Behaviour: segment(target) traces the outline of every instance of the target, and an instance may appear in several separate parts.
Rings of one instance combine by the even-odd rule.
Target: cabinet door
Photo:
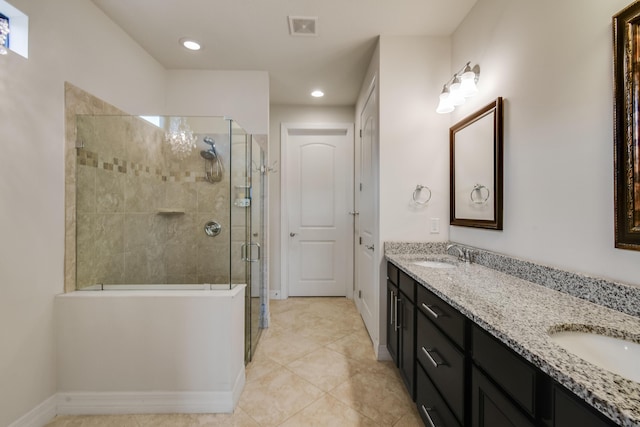
[[[585,427],[604,427],[617,425],[613,421],[607,420],[602,416],[594,412],[596,411],[586,407],[585,404],[577,399],[557,385],[554,385],[554,427],[572,427],[576,426]]]
[[[387,281],[387,348],[397,367],[399,364],[398,355],[399,333],[397,325],[399,320],[397,307],[398,289],[391,281]]]
[[[399,369],[403,380],[412,399],[415,400],[415,356],[416,352],[415,347],[415,307],[413,303],[409,301],[403,293],[399,295],[398,314],[400,319],[400,335],[399,352],[398,356],[399,360]]]
[[[528,417],[516,406],[474,366],[472,369],[472,427],[533,427],[534,425]]]

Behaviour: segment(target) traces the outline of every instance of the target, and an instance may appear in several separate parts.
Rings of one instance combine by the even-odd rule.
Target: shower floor
[[[307,426],[312,419],[314,425],[331,426],[424,426],[392,362],[379,362],[375,360],[370,339],[352,301],[344,298],[290,298],[270,301],[271,327],[263,331],[257,351],[252,362],[246,368],[247,381],[234,414],[163,414],[80,416],[60,416],[49,423],[46,427],[101,427],[105,426],[130,427],[165,426],[169,427],[206,426]]]

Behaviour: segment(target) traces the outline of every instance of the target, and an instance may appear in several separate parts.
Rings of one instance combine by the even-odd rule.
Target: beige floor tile
[[[245,412],[239,408],[232,414],[203,414],[193,415],[194,427],[259,427],[261,426]]]
[[[259,341],[258,348],[262,347],[259,351],[265,356],[276,362],[284,365],[293,361],[320,348],[322,344],[308,337],[292,332],[284,332],[282,333],[273,334],[266,339]]]
[[[331,349],[345,355],[345,356],[359,360],[375,361],[375,355],[372,343],[365,330],[354,332],[338,340],[327,345],[327,348]]]
[[[325,395],[290,418],[284,423],[280,427],[299,427],[303,426],[308,427],[374,427],[379,426],[374,421],[359,413],[343,403],[328,395]]]
[[[233,414],[163,414],[100,416],[65,416],[54,419],[45,427],[267,427],[276,426],[291,427],[324,426],[349,427],[387,426],[402,427],[423,426],[421,420],[405,389],[397,369],[392,362],[380,362],[375,359],[372,343],[353,302],[345,298],[292,298],[271,301],[272,326],[263,332],[253,361],[246,368],[247,381],[238,406]]]
[[[319,388],[325,391],[329,391],[346,381],[357,373],[357,361],[348,358],[342,354],[325,348],[321,348],[287,365],[287,368]]]
[[[404,389],[404,385],[395,378],[390,378],[386,375],[374,374],[358,374],[349,381],[343,383],[328,393],[332,396],[382,425],[391,426],[412,409],[413,403]]]
[[[139,415],[135,415],[140,427],[191,427],[195,425],[195,421],[193,418],[193,414],[143,414]]]
[[[405,414],[393,427],[423,427],[424,424],[417,411],[415,407],[411,411]]]
[[[276,370],[257,380],[246,383],[238,406],[262,426],[276,426],[284,421],[323,395],[323,391],[285,368]]]
[[[125,427],[140,427],[135,416],[136,415],[81,415],[77,416],[59,416],[46,425],[46,427],[110,427],[114,426]]]
[[[246,381],[248,382],[256,380],[263,377],[273,371],[282,367],[283,366],[263,354],[260,353],[260,346],[252,361],[247,365],[245,369]]]

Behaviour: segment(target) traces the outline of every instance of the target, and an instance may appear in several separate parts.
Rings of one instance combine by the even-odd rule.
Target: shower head
[[[204,151],[206,150],[202,150],[200,153],[201,157],[202,157],[207,160],[213,160],[217,157],[215,152],[210,150]]]
[[[217,156],[217,151],[215,146],[215,142],[212,137],[206,136],[202,139],[204,143],[210,146],[210,149],[207,151],[210,153],[215,157]],[[204,156],[201,151],[201,154],[204,158]],[[210,157],[211,159],[214,157]]]

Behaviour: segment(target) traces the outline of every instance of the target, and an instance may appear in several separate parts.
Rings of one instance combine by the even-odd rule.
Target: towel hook
[[[419,205],[423,205],[427,204],[430,200],[432,196],[432,193],[429,187],[418,184],[413,192],[412,197],[414,202]],[[424,200],[419,200],[420,192],[421,194],[422,190],[427,190],[428,192],[428,197]]]

